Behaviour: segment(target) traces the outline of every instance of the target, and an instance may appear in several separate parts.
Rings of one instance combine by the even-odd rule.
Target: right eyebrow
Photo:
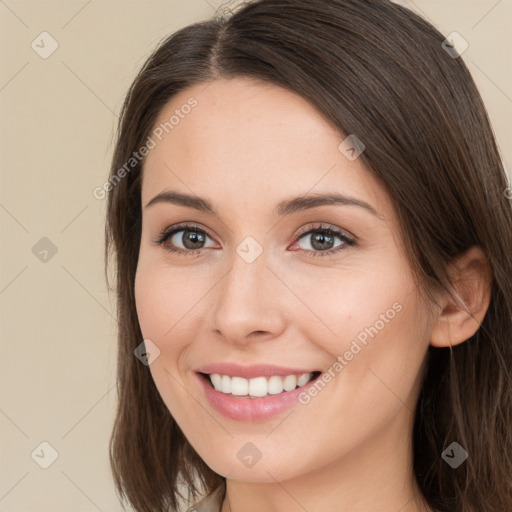
[[[155,204],[162,203],[169,203],[192,208],[214,215],[218,217],[218,213],[209,200],[171,190],[172,191],[166,191],[158,194],[154,197],[146,204],[145,209]]]

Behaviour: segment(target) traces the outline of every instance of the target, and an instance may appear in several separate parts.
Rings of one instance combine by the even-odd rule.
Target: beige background
[[[113,307],[105,288],[103,269],[103,226],[106,202],[93,198],[92,190],[106,181],[112,148],[112,136],[123,96],[140,66],[161,38],[185,25],[209,17],[222,2],[212,0],[164,1],[26,1],[0,0],[0,141],[1,161],[0,220],[2,243],[0,286],[2,357],[0,361],[0,430],[1,436],[0,511],[120,511],[109,471],[107,449],[116,398],[114,391],[116,347]],[[400,2],[420,12],[446,35],[457,30],[470,44],[463,56],[484,96],[505,161],[512,162],[511,126],[512,112],[512,75],[509,56],[512,45],[512,0],[444,1],[409,0]],[[45,30],[58,42],[58,49],[45,60],[30,45]],[[58,250],[43,263],[31,250],[45,236]],[[47,441],[59,455],[46,470],[37,464],[50,460],[51,450],[39,443]]]

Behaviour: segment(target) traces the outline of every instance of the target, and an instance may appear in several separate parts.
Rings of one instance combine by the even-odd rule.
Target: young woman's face
[[[143,225],[135,287],[137,311],[143,335],[149,345],[151,374],[167,407],[196,451],[215,472],[239,480],[268,482],[296,477],[344,462],[354,469],[356,465],[408,452],[415,405],[420,387],[420,372],[428,346],[431,321],[408,262],[400,246],[396,213],[383,185],[368,171],[361,159],[338,132],[303,98],[279,87],[238,78],[196,85],[176,95],[160,114],[144,166],[142,189]],[[324,372],[313,381],[294,389],[294,376],[319,371]],[[217,374],[225,392],[213,388],[204,374]],[[185,223],[158,245],[162,233]],[[338,201],[318,200],[328,194],[340,196]]]

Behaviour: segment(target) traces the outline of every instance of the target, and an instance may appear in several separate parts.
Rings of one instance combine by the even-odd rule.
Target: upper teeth
[[[284,391],[290,391],[294,389],[298,386],[302,386],[311,380],[313,373],[306,373],[301,375],[289,375],[284,377],[278,376],[272,376],[268,378],[263,376],[249,379],[236,376],[232,377],[226,375],[212,374],[209,375],[211,382],[216,390],[228,394],[232,394],[238,396],[243,396],[247,395],[255,397],[263,397],[269,394],[278,394]]]

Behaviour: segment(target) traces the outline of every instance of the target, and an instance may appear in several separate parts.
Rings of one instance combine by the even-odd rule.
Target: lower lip
[[[253,422],[260,421],[264,421],[277,415],[297,403],[299,395],[314,381],[310,381],[306,384],[293,390],[274,395],[269,395],[259,398],[253,398],[239,397],[223,393],[214,389],[201,374],[196,373],[205,393],[206,397],[210,403],[217,411],[230,418],[239,421]]]

